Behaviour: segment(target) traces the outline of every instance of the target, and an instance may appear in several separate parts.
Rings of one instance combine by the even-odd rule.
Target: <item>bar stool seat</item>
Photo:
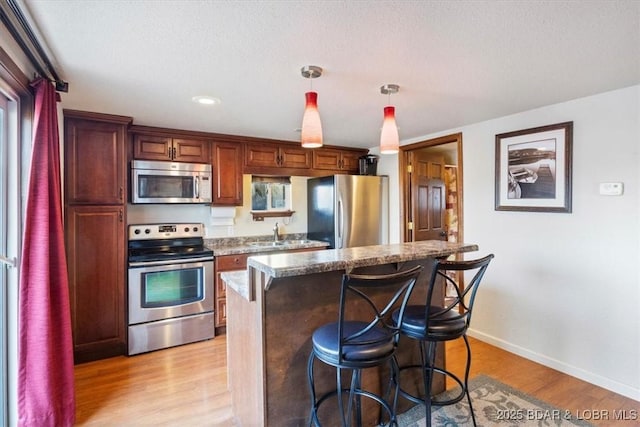
[[[457,313],[444,310],[442,307],[431,306],[429,312],[435,315],[441,313],[441,321],[431,320],[427,335],[432,338],[440,338],[449,340],[461,337],[466,331],[467,325],[464,319],[459,317]],[[419,306],[411,305],[406,307],[401,332],[402,334],[414,339],[422,339],[426,338],[425,333],[427,330],[425,326],[425,306]]]
[[[469,327],[476,293],[487,268],[494,255],[492,254],[477,260],[461,261],[438,260],[430,279],[426,302],[422,305],[408,305],[403,314],[397,311],[392,314],[393,319],[400,325],[400,333],[405,336],[418,342],[420,349],[421,360],[419,364],[399,366],[400,372],[410,369],[421,369],[423,374],[423,397],[414,396],[406,392],[400,383],[399,391],[400,395],[416,403],[423,403],[425,407],[427,427],[431,427],[431,407],[454,404],[467,397],[472,422],[475,427],[476,422],[468,387],[468,379],[471,362],[471,351],[466,333]],[[435,366],[437,343],[454,340],[459,338],[464,338],[467,354],[464,378],[460,378],[451,371]],[[460,388],[460,393],[446,400],[434,400],[431,394],[433,378],[436,373],[455,381]],[[444,307],[433,304],[435,289],[441,285],[445,293],[447,286],[455,292]],[[473,274],[471,279],[464,288],[456,280],[457,274],[451,275],[452,271]],[[400,374],[398,380],[403,382]]]
[[[397,382],[398,368],[395,357],[399,336],[399,325],[391,320],[391,312],[397,309],[397,318],[401,319],[417,278],[424,268],[419,265],[408,270],[384,275],[346,274],[342,277],[338,321],[323,325],[315,330],[312,335],[312,349],[308,361],[308,380],[311,396],[311,405],[309,423],[317,426],[321,425],[318,415],[319,406],[334,396],[337,401],[337,411],[332,408],[331,412],[339,414],[340,422],[343,427],[355,424],[361,427],[363,414],[361,402],[362,396],[375,401],[381,408],[378,422],[382,421],[382,415],[386,414],[390,426],[396,425]],[[363,369],[381,366],[389,364],[390,374],[386,392],[382,395],[363,389],[361,378]],[[336,369],[336,388],[316,397],[314,370],[314,363],[316,359]],[[342,371],[346,369],[351,371],[351,384],[347,387],[342,387]],[[384,289],[390,297],[383,296],[373,297]],[[390,400],[392,385],[394,386],[393,400]]]
[[[349,364],[349,361],[353,361],[356,365],[361,365],[364,361],[373,366],[377,366],[381,361],[385,361],[392,355],[395,350],[395,333],[380,329],[373,329],[365,333],[361,337],[363,343],[369,342],[372,344],[354,345],[345,345],[342,350],[343,353],[342,358],[345,364]],[[313,333],[312,340],[315,357],[327,364],[337,365],[342,363],[339,351],[338,322],[334,322],[323,326],[319,328]],[[344,324],[344,329],[343,331],[345,335],[352,335],[367,327],[369,323],[363,322],[349,322]]]

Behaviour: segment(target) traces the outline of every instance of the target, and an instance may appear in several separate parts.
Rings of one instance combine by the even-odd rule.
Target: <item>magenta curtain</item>
[[[75,399],[71,326],[67,271],[66,266],[61,199],[60,160],[57,115],[57,95],[50,81],[39,79],[32,83],[35,93],[35,102],[33,150],[30,175],[20,273],[19,312],[18,422],[20,426],[72,426],[75,421]]]

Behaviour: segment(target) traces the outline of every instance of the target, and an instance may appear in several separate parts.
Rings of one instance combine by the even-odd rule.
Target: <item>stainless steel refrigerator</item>
[[[308,239],[328,242],[331,248],[343,248],[372,245],[384,244],[388,243],[389,228],[388,219],[389,215],[388,176],[342,175],[334,175],[325,177],[312,178],[307,181],[307,202]]]

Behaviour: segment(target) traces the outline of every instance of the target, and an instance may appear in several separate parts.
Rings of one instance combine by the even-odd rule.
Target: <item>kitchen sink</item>
[[[299,240],[286,240],[282,241],[283,244],[288,245],[296,245],[307,244],[311,242],[311,241],[306,239],[303,239]]]
[[[257,241],[248,243],[250,246],[259,247],[273,247],[290,246],[307,244],[311,242],[311,240],[303,239],[297,239],[295,240],[289,240],[269,241]]]
[[[283,241],[276,241],[278,242],[272,241],[261,241],[257,242],[253,242],[249,243],[250,246],[261,247],[266,247],[281,246],[284,244]]]

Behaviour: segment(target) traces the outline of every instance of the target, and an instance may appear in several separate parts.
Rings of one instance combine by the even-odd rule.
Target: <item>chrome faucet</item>
[[[273,229],[274,235],[274,242],[278,242],[280,240],[279,235],[278,227],[278,223],[276,222]]]

